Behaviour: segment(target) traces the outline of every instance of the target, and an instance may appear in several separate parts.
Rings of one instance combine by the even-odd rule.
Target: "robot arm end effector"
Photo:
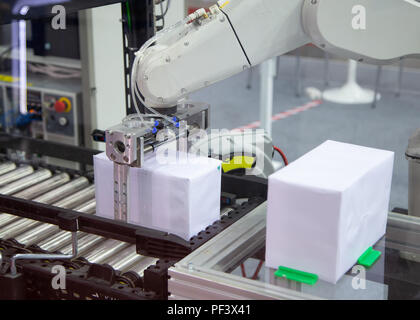
[[[420,53],[420,3],[413,0],[348,0],[344,1],[330,0],[223,0],[206,10],[200,9],[176,25],[157,34],[157,36],[138,52],[138,60],[133,74],[142,99],[152,108],[173,106],[193,92],[234,75],[265,60],[288,52],[311,42],[323,49],[347,58],[374,63],[381,63],[393,61],[402,57]]]

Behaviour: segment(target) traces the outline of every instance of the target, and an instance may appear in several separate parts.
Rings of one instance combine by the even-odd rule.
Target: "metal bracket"
[[[70,260],[76,258],[78,253],[78,241],[77,230],[72,232],[72,255],[54,254],[16,254],[10,258],[10,272],[13,277],[17,275],[16,261],[19,260]],[[76,227],[78,224],[76,218]]]

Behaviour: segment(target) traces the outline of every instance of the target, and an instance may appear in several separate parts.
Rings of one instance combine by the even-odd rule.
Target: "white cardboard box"
[[[392,178],[394,156],[392,152],[332,141],[327,141],[299,159],[269,177],[267,220],[266,265],[275,269],[282,266],[316,274],[323,280],[335,283],[355,264],[364,251],[374,244],[385,234]]]
[[[188,240],[220,218],[221,172],[221,161],[209,158],[190,156],[184,164],[168,158],[166,163],[160,163],[154,154],[146,160],[142,168],[130,168],[128,176],[128,222],[134,224],[174,234],[184,239]],[[94,170],[95,178],[97,215],[114,220],[113,162],[108,159],[105,153],[94,156]]]

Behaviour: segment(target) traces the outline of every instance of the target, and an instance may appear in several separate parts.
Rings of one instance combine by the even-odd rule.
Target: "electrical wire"
[[[241,263],[240,268],[241,266],[241,269],[242,277],[247,278],[246,271],[245,272],[245,267],[244,263]]]
[[[157,19],[159,20],[160,19],[164,17],[165,17],[168,12],[170,4],[170,0],[163,0],[158,3],[162,5],[162,3],[166,1],[167,5],[166,4],[166,8],[167,9],[163,10],[163,6],[161,7],[162,11],[161,9],[161,15],[157,15],[156,18]]]
[[[170,122],[174,123],[174,121],[169,117],[165,115],[161,114],[154,109],[148,106],[142,96],[135,80],[136,80],[136,76],[139,62],[140,62],[140,55],[137,55],[133,64],[133,66],[131,78],[131,85],[133,101],[137,112],[141,121],[144,121],[144,114],[141,113],[138,107],[136,99],[137,98],[148,111],[156,116],[164,119]],[[134,96],[133,93],[133,89],[134,91]]]
[[[263,259],[262,261],[261,259],[253,275],[250,279],[254,280],[258,279],[258,276],[261,269],[264,263]],[[241,268],[242,277],[247,278],[247,274],[246,274],[244,262],[243,264],[242,262],[240,266]]]
[[[285,154],[281,149],[275,146],[273,146],[274,150],[278,152],[281,156],[286,167],[289,163]]]
[[[136,99],[137,98],[147,110],[153,114],[170,122],[174,122],[171,118],[162,114],[161,114],[152,108],[148,106],[143,98],[137,85],[136,80],[137,71],[140,60],[140,55],[138,54],[135,59],[133,65],[132,73],[131,78],[131,92],[133,99],[132,99],[136,110],[138,114],[141,121],[144,122],[144,114],[141,113],[138,106]]]
[[[162,27],[163,29],[165,26],[165,15],[167,14],[164,14],[163,3],[163,1],[161,1],[160,4],[161,13]],[[169,6],[168,4],[167,7]]]
[[[28,63],[28,70],[35,73],[39,73],[47,75],[53,78],[60,79],[80,78],[81,76],[81,72],[79,71],[66,68],[59,67],[51,65],[44,65],[32,63]]]
[[[132,30],[132,26],[131,11],[129,2],[127,0],[126,4],[127,18],[127,22],[129,30]]]
[[[132,68],[131,77],[130,89],[131,93],[131,97],[136,111],[139,116],[140,119],[143,123],[144,119],[143,116],[140,111],[137,102],[137,96],[135,90],[136,87],[137,89],[137,86],[135,82],[137,73],[138,60],[140,59],[139,55],[136,54],[133,64]]]
[[[158,3],[159,7],[160,5],[160,10],[161,14],[156,16],[155,15],[156,21],[162,20],[162,25],[157,27],[157,30],[161,30],[165,28],[165,19],[166,15],[168,12],[170,4],[170,0],[163,0]],[[166,9],[164,9],[163,4],[164,1],[166,1]]]
[[[166,0],[167,3],[165,11],[163,14],[163,16],[167,16],[166,15],[168,12],[170,5],[170,1],[172,0]]]
[[[141,94],[136,82],[139,64],[145,52],[151,45],[155,43],[163,36],[167,33],[180,26],[180,24],[185,24],[188,22],[188,18],[185,19],[170,27],[163,30],[159,32],[153,37],[146,42],[135,54],[135,58],[132,66],[131,77],[131,82],[130,80],[131,87],[130,89],[133,103],[141,121],[144,121],[144,115],[140,111],[137,102],[137,98],[149,112],[157,116],[166,120],[171,123],[175,123],[175,121],[169,117],[165,115],[161,114],[151,107],[147,105]]]

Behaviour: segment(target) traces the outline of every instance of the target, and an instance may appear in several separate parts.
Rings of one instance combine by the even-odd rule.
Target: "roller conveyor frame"
[[[175,235],[143,227],[78,212],[68,209],[60,208],[23,199],[19,199],[12,196],[0,195],[0,212],[2,212],[51,224],[58,225],[61,229],[72,232],[77,224],[80,231],[118,240],[136,245],[138,253],[143,255],[177,260],[184,257],[232,224],[265,201],[267,188],[266,180],[254,177],[242,177],[223,175],[222,180],[222,191],[234,194],[239,198],[250,197],[250,200],[217,221],[212,225],[187,241]],[[234,187],[241,188],[241,192],[235,192]]]
[[[0,212],[5,212],[13,215],[59,226],[61,230],[72,231],[79,231],[125,242],[136,246],[137,253],[144,256],[157,257],[161,259],[155,264],[144,270],[143,277],[134,272],[121,273],[112,269],[109,265],[92,264],[84,259],[76,259],[71,262],[67,261],[59,261],[64,265],[73,269],[70,274],[75,275],[74,284],[78,289],[77,294],[84,296],[81,292],[86,292],[86,298],[93,293],[96,298],[137,299],[167,299],[167,269],[172,265],[196,249],[254,209],[266,200],[267,194],[267,180],[249,176],[242,176],[222,175],[222,192],[237,198],[250,198],[240,206],[234,206],[230,212],[188,241],[182,239],[174,235],[142,227],[103,218],[90,214],[62,208],[5,195],[0,195]],[[18,270],[33,277],[37,274],[40,278],[51,277],[51,266],[58,261],[17,261]],[[99,151],[83,148],[83,156],[79,162],[84,166],[92,164],[93,156]],[[22,253],[28,252],[28,248],[23,248],[12,241],[6,241],[7,254]],[[88,290],[93,288],[89,283],[99,279],[103,286],[100,297]],[[92,181],[92,175],[86,171],[63,170],[72,175],[85,175]],[[76,299],[76,296],[63,296],[55,298]],[[44,166],[49,169],[63,171],[62,169],[51,166]],[[52,298],[58,293],[53,290],[47,297]],[[57,150],[55,145],[42,151]],[[46,156],[60,156],[55,154],[42,153]],[[32,247],[35,253],[43,251]],[[0,148],[4,146],[0,136]],[[27,144],[29,137],[23,140]],[[135,291],[139,286],[143,290]],[[33,163],[26,163],[38,168]],[[115,287],[115,282],[121,285]],[[68,273],[68,279],[72,279]],[[131,288],[127,292],[126,287]]]

